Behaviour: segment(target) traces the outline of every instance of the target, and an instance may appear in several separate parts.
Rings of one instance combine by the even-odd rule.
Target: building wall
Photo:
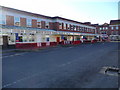
[[[39,27],[37,26],[37,22],[41,22],[41,27],[39,28],[46,29],[50,29],[62,31],[69,31],[74,32],[89,33],[96,33],[96,27],[91,26],[83,24],[77,23],[73,21],[65,20],[57,18],[55,19],[49,18],[44,16],[40,16],[35,14],[32,14],[32,15],[26,12],[24,12],[17,10],[7,10],[5,9],[2,14],[6,16],[7,16],[6,19],[6,25],[9,25],[14,26],[14,18],[16,17],[20,18],[20,26],[25,27],[27,27],[27,19],[30,19],[32,24],[31,27],[35,28]],[[47,28],[46,26],[47,22],[48,23],[49,23]],[[60,23],[61,25],[62,28],[60,28]]]
[[[56,23],[56,27],[58,28],[55,28],[56,30],[65,31],[80,32],[83,33],[96,33],[96,27],[85,25],[77,23],[70,21],[63,20],[59,19],[57,19],[53,21],[57,21],[54,23]],[[69,27],[69,28],[68,29],[68,27]]]

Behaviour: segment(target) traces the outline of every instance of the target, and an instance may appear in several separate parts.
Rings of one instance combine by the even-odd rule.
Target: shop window
[[[27,42],[27,38],[26,33],[23,35],[23,42]]]
[[[34,42],[35,41],[34,36],[35,35],[30,33],[29,38],[29,42]]]
[[[9,41],[11,42],[15,42],[15,37],[13,33],[12,32],[8,38]]]
[[[23,37],[21,36],[19,36],[19,42],[23,42]]]
[[[0,24],[5,25],[6,23],[6,16],[4,15],[0,15]]]
[[[45,24],[45,28],[48,29],[49,29],[49,22],[46,22]]]
[[[112,35],[116,35],[116,31],[112,31],[111,33]]]
[[[116,35],[118,35],[118,31],[116,31]]]
[[[67,37],[64,37],[64,40],[67,40]]]
[[[14,25],[16,26],[20,26],[20,17],[14,17]]]
[[[31,19],[27,19],[27,27],[31,27],[32,25],[32,23]]]

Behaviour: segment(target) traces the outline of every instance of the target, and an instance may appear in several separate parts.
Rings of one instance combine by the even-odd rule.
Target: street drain
[[[107,75],[117,76],[120,75],[120,69],[115,67],[103,67],[100,72],[101,73],[103,73]]]

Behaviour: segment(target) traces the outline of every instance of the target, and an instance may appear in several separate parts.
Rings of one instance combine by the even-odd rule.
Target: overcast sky
[[[90,22],[94,24],[98,23],[101,24],[105,23],[105,22],[109,23],[110,21],[111,20],[118,19],[118,4],[119,0],[0,0],[0,5],[17,9],[26,11],[40,14],[48,16],[58,16],[63,17],[69,19],[75,20],[81,22]]]

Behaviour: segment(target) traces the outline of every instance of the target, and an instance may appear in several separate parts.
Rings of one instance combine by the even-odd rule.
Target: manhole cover
[[[120,69],[115,67],[103,67],[100,72],[101,73],[108,75],[116,76],[120,75]]]

